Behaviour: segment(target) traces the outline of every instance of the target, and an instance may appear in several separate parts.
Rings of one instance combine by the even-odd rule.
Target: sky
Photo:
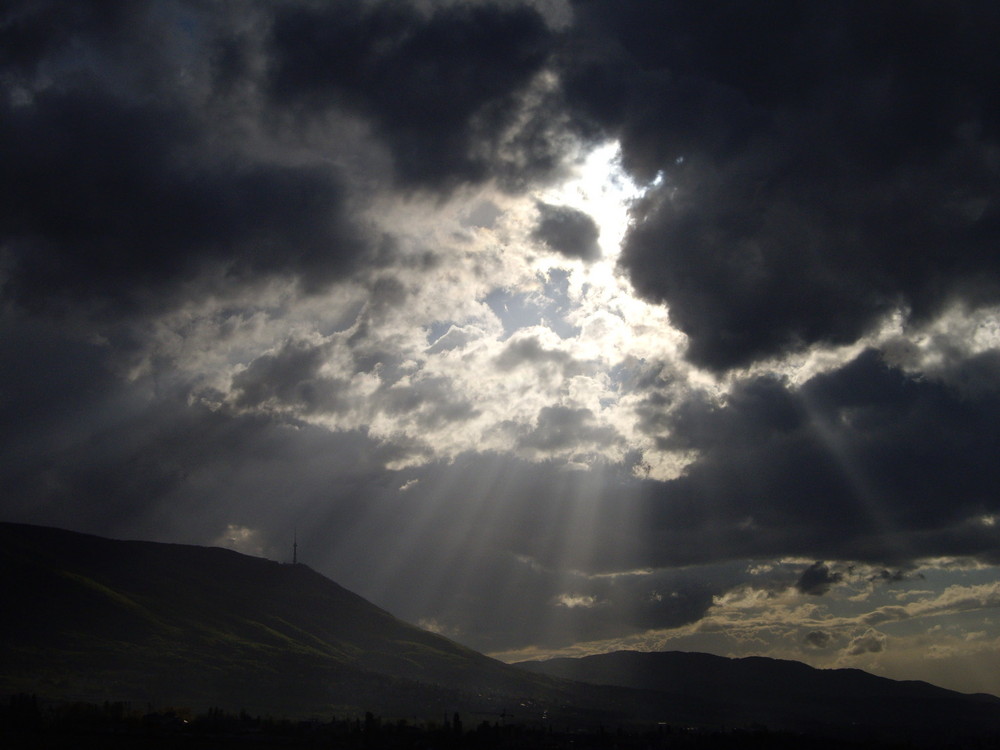
[[[223,546],[289,563],[295,537],[300,560],[401,618],[508,661],[632,648],[773,656],[1000,695],[1000,98],[1000,4],[984,2],[853,2],[350,1],[8,0],[0,21],[0,518],[116,537]]]

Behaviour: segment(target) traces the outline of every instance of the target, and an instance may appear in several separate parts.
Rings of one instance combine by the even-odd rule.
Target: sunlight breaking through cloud
[[[296,527],[311,565],[396,613],[498,654],[674,647],[743,655],[757,653],[918,675],[922,648],[952,685],[1000,632],[989,616],[999,559],[1000,289],[997,247],[1000,114],[995,99],[997,13],[987,2],[916,8],[899,4],[802,5],[794,14],[748,2],[718,14],[711,4],[510,1],[482,3],[143,2],[108,12],[85,0],[63,14],[51,0],[29,0],[1,13],[0,136],[0,373],[3,518],[107,535],[218,544],[280,557]],[[969,602],[945,608],[945,592]]]

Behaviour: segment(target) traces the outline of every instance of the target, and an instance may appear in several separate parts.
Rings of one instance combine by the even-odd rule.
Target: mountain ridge
[[[705,727],[761,727],[820,735],[855,733],[913,739],[952,737],[955,722],[972,737],[1000,734],[1000,698],[983,694],[965,695],[919,681],[897,682],[858,670],[817,670],[802,663],[758,657],[738,659],[686,652],[627,652],[508,665],[402,621],[305,565],[279,563],[220,548],[110,539],[57,529],[0,522],[0,598],[11,605],[0,619],[0,695],[30,693],[58,701],[122,701],[250,711],[291,716],[356,715],[370,709],[386,716],[438,718],[459,710],[475,721],[497,721],[502,715],[539,726],[671,725]]]
[[[733,658],[695,652],[653,652],[619,651],[582,657],[519,662],[514,665],[532,672],[593,684],[649,691],[712,705],[709,711],[736,724],[756,721],[754,717],[768,716],[767,725],[802,731],[815,731],[819,726],[851,725],[883,730],[897,723],[938,736],[948,734],[951,722],[987,722],[993,731],[1000,730],[1000,697],[983,693],[963,694],[919,680],[896,681],[853,668],[819,669],[796,661],[757,656]]]
[[[1000,705],[1000,697],[985,692],[963,693],[922,680],[900,680],[880,676],[855,667],[817,667],[795,660],[756,655],[740,657],[727,657],[705,652],[689,651],[646,651],[623,649],[609,652],[578,657],[563,657],[515,662],[515,666],[536,671],[542,665],[596,664],[609,659],[648,659],[683,662],[686,658],[697,662],[697,674],[704,675],[714,664],[724,669],[730,674],[744,666],[753,667],[752,672],[760,677],[762,671],[759,667],[764,665],[764,671],[769,671],[773,668],[812,674],[816,673],[845,676],[861,680],[886,681],[901,686],[925,687],[942,693],[963,695],[969,697],[979,697]],[[674,664],[675,667],[695,665]]]
[[[192,701],[212,699],[214,691],[192,689],[202,683],[242,704],[255,702],[243,679],[265,688],[254,675],[264,675],[283,685],[281,691],[268,690],[275,703],[287,711],[316,691],[327,704],[354,697],[350,684],[382,683],[377,675],[388,675],[395,683],[442,685],[449,691],[489,689],[536,690],[548,684],[439,635],[411,626],[302,564],[283,564],[219,548],[109,539],[42,527],[0,523],[0,588],[8,601],[19,602],[18,613],[0,623],[3,666],[0,689],[56,694],[70,699],[116,697],[99,682],[102,673],[130,697],[155,698],[158,693],[176,694]],[[155,676],[149,690],[121,676],[145,659]],[[43,653],[51,675],[32,676]],[[327,683],[344,684],[344,690],[331,692]],[[178,669],[183,679],[169,678]]]

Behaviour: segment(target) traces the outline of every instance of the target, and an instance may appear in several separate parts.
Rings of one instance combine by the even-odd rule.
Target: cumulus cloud
[[[571,258],[578,258],[585,261],[594,260],[600,255],[600,248],[598,244],[599,230],[593,219],[581,211],[567,206],[556,206],[543,203],[538,203],[539,221],[532,233],[532,237],[564,255]]]
[[[820,596],[828,592],[831,586],[841,581],[843,576],[840,572],[832,572],[825,563],[817,561],[804,570],[794,586],[802,593],[816,596]]]
[[[259,530],[233,524],[229,524],[223,534],[213,541],[215,545],[227,547],[247,555],[264,556],[266,552]]]
[[[611,427],[598,424],[593,413],[588,409],[583,408],[577,409],[555,406],[545,406],[539,413],[536,426],[519,440],[519,447],[549,454],[557,454],[564,451],[577,451],[621,442],[622,438]]]
[[[714,2],[693,5],[576,3],[576,31],[589,54],[569,59],[564,71],[566,96],[585,122],[619,134],[625,166],[643,179],[662,174],[662,185],[635,209],[636,226],[626,239],[621,261],[640,293],[669,304],[673,321],[691,337],[691,360],[715,369],[730,368],[814,342],[852,342],[892,310],[903,308],[917,320],[934,315],[958,296],[971,305],[997,302],[995,257],[985,250],[996,230],[997,208],[992,197],[1000,119],[988,93],[997,68],[990,31],[998,21],[998,9],[984,2],[933,10],[850,4],[835,9],[781,5],[730,7]]]
[[[828,647],[832,640],[832,636],[828,632],[820,630],[814,630],[807,633],[804,638],[804,642],[810,647],[818,649],[824,649]]]
[[[556,348],[546,348],[538,337],[528,334],[514,337],[496,358],[496,364],[500,369],[505,371],[514,369],[524,365],[535,367],[541,369],[551,366],[567,377],[582,371],[584,365],[574,359],[572,355],[566,351]]]
[[[595,606],[599,603],[594,596],[589,595],[567,594],[561,594],[556,598],[555,603],[559,606],[570,608],[581,607],[590,608]]]
[[[234,403],[237,407],[292,409],[306,413],[318,411],[333,411],[344,408],[338,401],[338,391],[344,391],[346,384],[342,381],[321,377],[320,372],[327,355],[328,346],[314,345],[304,342],[288,341],[277,353],[264,355],[256,359],[246,368],[233,377]]]
[[[880,653],[885,650],[887,642],[887,638],[884,634],[872,629],[868,629],[867,631],[854,637],[844,649],[845,654],[852,656],[856,656],[869,653]]]

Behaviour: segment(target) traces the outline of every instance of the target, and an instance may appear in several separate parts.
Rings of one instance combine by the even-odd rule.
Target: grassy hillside
[[[408,625],[305,566],[281,564],[216,548],[110,540],[52,529],[0,523],[0,596],[11,605],[0,623],[0,692],[33,692],[59,699],[166,701],[295,712],[369,706],[450,710],[457,702],[477,701],[484,706],[526,694],[553,695],[555,681],[530,676],[439,636]]]

